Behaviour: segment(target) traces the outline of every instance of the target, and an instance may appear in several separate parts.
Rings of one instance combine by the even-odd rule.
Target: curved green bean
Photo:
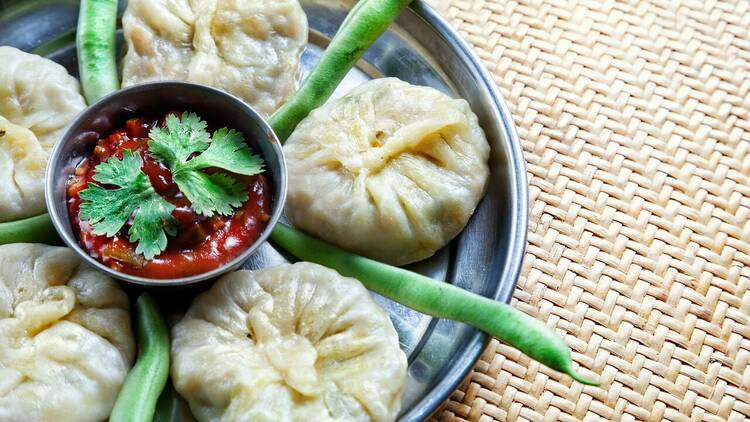
[[[78,24],[76,35],[77,52],[80,78],[85,98],[90,105],[103,96],[119,89],[119,81],[116,62],[115,38],[117,11],[117,0],[82,0],[80,4]]]
[[[270,117],[269,122],[282,143],[287,139],[299,122],[313,110],[323,104],[330,96],[349,71],[365,52],[392,23],[401,12],[413,0],[361,0],[349,13],[315,67],[303,82],[298,91],[278,110]]]
[[[119,394],[109,419],[110,422],[149,422],[153,420],[158,399],[166,384],[169,371],[170,359],[170,346],[167,328],[156,303],[148,293],[144,293],[136,300],[135,307],[134,323],[139,351],[136,363],[128,374]]]
[[[334,269],[343,275],[357,278],[370,290],[420,312],[436,317],[454,320],[469,324],[491,335],[516,348],[533,359],[584,384],[593,385],[598,384],[579,375],[573,369],[570,351],[560,337],[538,320],[505,304],[470,292],[447,283],[442,283],[425,276],[350,253],[282,224],[277,224],[271,235],[272,241],[300,259],[317,263]]]
[[[49,214],[45,214],[9,222],[0,223],[0,244],[19,243],[27,242],[32,243],[38,243],[59,244],[60,240],[56,231],[51,221]]]

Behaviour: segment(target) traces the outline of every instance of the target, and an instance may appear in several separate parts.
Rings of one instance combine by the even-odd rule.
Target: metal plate
[[[511,116],[497,92],[489,75],[458,35],[424,2],[416,1],[374,45],[336,91],[335,97],[343,95],[351,88],[371,78],[393,76],[414,84],[432,86],[452,96],[466,98],[477,115],[492,147],[491,178],[486,195],[466,228],[454,242],[435,256],[410,268],[432,277],[502,301],[509,301],[519,273],[524,250],[527,224],[527,182],[520,144],[514,129]],[[408,379],[402,402],[401,421],[417,421],[425,419],[455,388],[477,359],[487,340],[485,335],[466,325],[452,321],[433,319],[381,297],[375,297],[389,312],[400,337],[401,345],[409,359]],[[71,73],[76,74],[75,50],[69,36],[76,23],[78,2],[73,0],[0,0],[0,45],[12,45],[27,51],[40,51],[67,67]],[[313,67],[354,1],[302,0],[310,25],[309,44],[302,57],[303,75]],[[196,291],[160,293],[160,301],[174,320],[183,311]],[[246,264],[245,268],[261,268],[286,262],[287,258],[266,243]],[[180,420],[190,419],[182,407]]]

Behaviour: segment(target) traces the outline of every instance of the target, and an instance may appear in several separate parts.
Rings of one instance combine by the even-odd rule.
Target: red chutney
[[[78,165],[68,183],[68,208],[74,230],[82,247],[93,257],[119,272],[149,278],[179,278],[208,272],[232,260],[256,241],[266,226],[269,219],[272,200],[270,182],[263,174],[252,176],[232,175],[238,180],[246,184],[250,198],[230,216],[216,215],[210,218],[197,214],[172,180],[170,171],[147,151],[148,133],[152,127],[163,124],[164,119],[135,118],[127,121],[124,127],[100,139],[92,154]],[[113,156],[121,159],[124,149],[137,151],[143,159],[142,169],[157,192],[176,207],[172,214],[177,221],[177,236],[168,236],[167,249],[148,262],[142,255],[135,253],[136,245],[128,241],[129,223],[113,238],[94,234],[90,223],[79,219],[80,200],[79,193],[92,181],[95,166]]]

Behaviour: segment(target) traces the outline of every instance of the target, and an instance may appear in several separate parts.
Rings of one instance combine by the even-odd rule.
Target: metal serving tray
[[[351,88],[371,78],[393,76],[414,84],[432,86],[452,96],[466,98],[477,115],[492,147],[491,178],[486,195],[464,232],[448,247],[429,260],[410,266],[415,271],[501,301],[509,301],[519,273],[524,250],[527,226],[527,183],[520,143],[514,129],[512,118],[486,70],[455,31],[423,1],[415,1],[390,30],[384,34],[350,73],[333,96],[341,96]],[[431,318],[381,297],[376,298],[388,310],[400,337],[401,345],[409,358],[408,379],[403,398],[401,421],[419,421],[425,419],[445,400],[475,363],[487,340],[486,335],[461,323]],[[0,45],[9,45],[44,55],[66,66],[73,75],[77,73],[72,32],[76,26],[78,2],[73,0],[0,0]],[[310,25],[309,44],[302,57],[303,75],[313,67],[354,1],[302,0]],[[171,320],[177,319],[197,292],[191,291],[156,292],[163,307],[168,309]],[[287,258],[266,243],[246,264],[245,268],[262,268],[285,262]],[[180,403],[173,419],[191,420],[184,403]]]

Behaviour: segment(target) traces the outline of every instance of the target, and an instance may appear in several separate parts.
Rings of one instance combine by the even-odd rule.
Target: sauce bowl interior
[[[101,99],[80,113],[67,129],[62,138],[51,151],[46,172],[45,199],[54,226],[65,243],[74,250],[89,264],[115,278],[144,286],[185,286],[211,279],[239,267],[268,237],[282,214],[287,191],[287,178],[286,167],[280,142],[267,122],[252,108],[234,96],[210,87],[184,82],[169,81],[143,84],[122,89]],[[91,154],[99,139],[122,126],[127,119],[147,114],[164,113],[171,110],[195,112],[204,120],[234,129],[242,133],[249,146],[265,160],[266,176],[271,180],[272,198],[271,217],[259,238],[236,258],[211,271],[193,276],[170,279],[152,279],[122,273],[110,268],[89,255],[79,244],[71,224],[67,204],[67,182],[78,164]]]

